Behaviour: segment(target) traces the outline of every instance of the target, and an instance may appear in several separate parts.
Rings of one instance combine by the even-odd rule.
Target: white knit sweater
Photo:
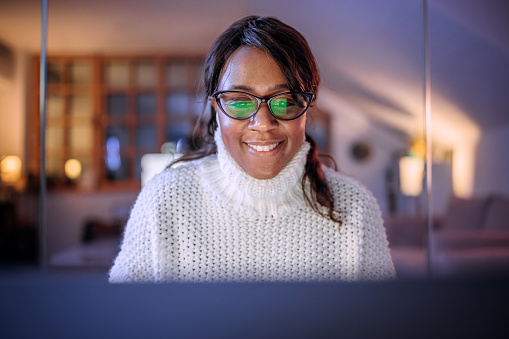
[[[341,212],[342,226],[315,212],[305,201],[301,185],[309,145],[306,141],[291,161],[274,179],[258,180],[251,177],[239,166],[227,151],[220,136],[216,136],[218,153],[165,171],[150,181],[142,190],[134,206],[127,224],[121,249],[110,272],[110,282],[217,281],[301,281],[378,280],[394,278],[395,273],[378,205],[370,192],[353,180],[324,166],[324,172],[335,197],[336,209]]]

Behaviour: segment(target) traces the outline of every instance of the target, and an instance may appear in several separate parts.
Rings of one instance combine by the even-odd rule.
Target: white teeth
[[[248,144],[248,146],[257,151],[262,152],[267,152],[273,149],[280,144],[278,143],[274,143],[276,144],[262,146],[256,145]]]

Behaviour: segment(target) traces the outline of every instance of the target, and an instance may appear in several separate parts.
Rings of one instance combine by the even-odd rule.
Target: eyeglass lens
[[[258,102],[256,98],[245,93],[231,92],[220,93],[218,97],[220,104],[225,113],[233,118],[240,119],[244,119],[248,118],[257,111],[258,106]],[[269,101],[269,105],[272,112],[277,118],[284,119],[292,119],[302,114],[308,108],[308,99],[303,95],[296,93],[288,93],[273,97]]]

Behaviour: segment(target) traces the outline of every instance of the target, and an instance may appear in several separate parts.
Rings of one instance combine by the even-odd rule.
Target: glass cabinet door
[[[102,106],[105,110],[102,128],[106,131],[103,142],[104,157],[101,162],[106,171],[102,178],[113,185],[120,185],[124,182],[141,182],[141,158],[148,153],[160,153],[163,145],[169,142],[174,144],[173,150],[179,141],[189,143],[195,122],[201,110],[196,103],[199,72],[203,63],[202,58],[143,57],[145,58],[128,57],[104,61],[102,68],[103,80],[101,84]]]
[[[47,117],[46,170],[50,186],[65,186],[69,184],[76,184],[80,182],[83,173],[93,171],[92,164],[94,139],[93,118],[92,73],[92,60],[55,59],[49,58],[47,72],[47,90],[46,107]],[[66,164],[71,159],[79,161],[79,171],[71,173],[66,168]]]

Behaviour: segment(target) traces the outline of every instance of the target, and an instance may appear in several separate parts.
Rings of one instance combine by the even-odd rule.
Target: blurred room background
[[[41,3],[34,0],[1,0],[0,13],[0,267],[8,269],[37,268],[42,260],[49,270],[106,274],[117,252],[121,234],[132,205],[143,183],[189,146],[194,125],[203,108],[201,77],[204,56],[216,37],[234,21],[248,15],[272,15],[297,28],[306,37],[317,58],[323,80],[316,107],[310,112],[309,129],[323,152],[334,156],[340,171],[358,179],[374,193],[382,211],[396,268],[401,279],[421,279],[426,277],[426,255],[430,252],[432,273],[436,278],[483,277],[509,273],[509,114],[509,6],[505,0],[429,0],[429,38],[431,94],[432,149],[427,149],[425,140],[423,22],[422,0],[319,0],[315,1],[221,0],[88,0],[50,0],[48,9],[47,118],[46,138],[47,208],[47,257],[40,258],[39,205],[40,141],[39,82],[41,38]],[[431,152],[432,179],[431,206],[427,205],[424,168],[427,152]],[[432,242],[426,243],[427,211],[433,216]]]

